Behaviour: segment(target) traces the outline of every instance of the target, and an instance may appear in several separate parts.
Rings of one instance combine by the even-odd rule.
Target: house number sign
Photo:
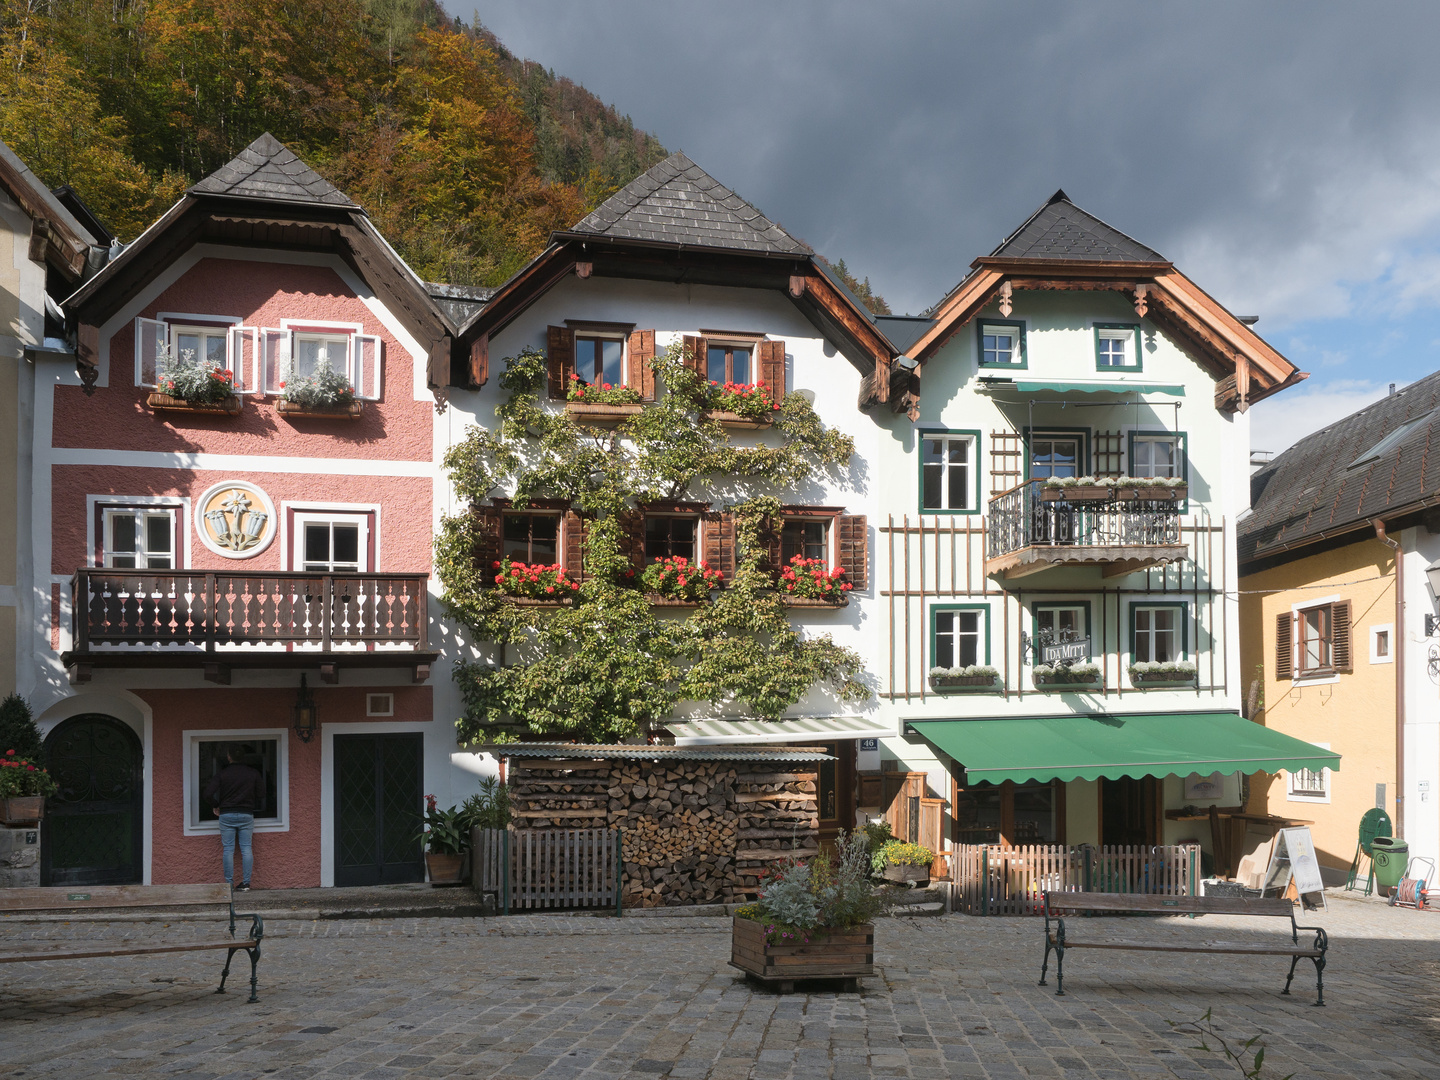
[[[203,494],[196,504],[196,529],[203,543],[211,550],[227,558],[248,559],[265,550],[274,538],[277,522],[273,504],[264,491],[248,481],[234,480],[214,485]]]

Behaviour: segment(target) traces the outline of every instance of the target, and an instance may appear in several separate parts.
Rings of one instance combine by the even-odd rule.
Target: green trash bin
[[[1406,840],[1390,837],[1376,837],[1372,842],[1372,857],[1376,882],[1384,890],[1392,889],[1398,885],[1403,876],[1408,863],[1408,844]]]

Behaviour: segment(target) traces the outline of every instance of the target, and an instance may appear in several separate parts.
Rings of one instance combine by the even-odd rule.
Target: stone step
[[[942,902],[928,902],[919,904],[905,905],[898,905],[891,910],[890,914],[895,917],[934,917],[944,915],[946,905]]]

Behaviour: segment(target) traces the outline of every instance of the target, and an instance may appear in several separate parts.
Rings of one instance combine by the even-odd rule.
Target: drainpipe
[[[1388,538],[1383,519],[1371,519],[1377,539],[1391,548],[1395,554],[1395,629],[1394,638],[1395,660],[1395,781],[1396,789],[1393,827],[1396,838],[1404,838],[1404,778],[1405,673],[1406,637],[1404,627],[1403,552],[1399,543]]]

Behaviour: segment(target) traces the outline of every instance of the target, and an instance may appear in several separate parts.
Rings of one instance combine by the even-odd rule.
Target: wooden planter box
[[[1070,486],[1065,488],[1051,487],[1041,487],[1040,492],[1041,501],[1050,502],[1109,502],[1114,496],[1114,489],[1104,486]]]
[[[1115,498],[1120,501],[1184,501],[1188,495],[1188,485],[1177,487],[1151,488],[1121,487],[1115,489]]]
[[[552,599],[546,598],[525,597],[515,596],[508,593],[500,592],[503,596],[513,604],[517,606],[554,607],[564,606],[573,602],[573,597],[569,595]]]
[[[224,401],[213,403],[193,403],[159,392],[147,395],[147,404],[153,411],[166,411],[183,412],[204,415],[227,416],[239,415],[243,406],[243,401],[239,396],[233,395]]]
[[[613,405],[591,404],[580,402],[567,402],[565,407],[568,415],[577,422],[603,426],[612,426],[643,412],[644,406],[640,404],[626,405]]]
[[[887,864],[882,872],[882,876],[885,880],[898,883],[928,883],[931,876],[931,866],[921,866],[909,864]]]
[[[933,690],[977,690],[994,688],[998,681],[998,676],[984,675],[980,676],[960,676],[932,677],[928,680]]]
[[[353,401],[348,403],[325,406],[309,406],[281,399],[277,403],[277,410],[280,415],[288,419],[330,419],[359,420],[364,409],[364,401]]]
[[[763,430],[772,426],[773,421],[768,418],[756,420],[734,413],[726,411],[715,410],[706,413],[705,416],[720,423],[722,427],[735,430]]]
[[[708,601],[708,596],[703,600],[698,600],[664,596],[657,593],[646,593],[646,598],[653,607],[688,608],[695,608]]]
[[[1068,686],[1089,687],[1096,687],[1101,682],[1101,675],[1097,673],[1091,676],[1081,677],[1043,676],[1034,677],[1034,683],[1037,688],[1051,689]]]
[[[1186,686],[1193,685],[1196,681],[1199,672],[1185,674],[1179,673],[1162,673],[1150,672],[1140,673],[1132,671],[1128,672],[1131,683],[1136,686]]]
[[[791,596],[787,594],[782,594],[782,599],[785,605],[791,607],[826,608],[840,608],[848,606],[848,593],[837,600],[820,599]]]
[[[426,853],[425,858],[429,878],[431,885],[459,885],[463,880],[465,854],[442,854]]]
[[[44,818],[44,797],[35,796],[33,797],[11,797],[0,800],[0,823],[9,826],[24,826],[35,825]]]
[[[809,979],[853,979],[874,974],[874,926],[867,923],[844,931],[818,932],[811,935],[809,944],[767,945],[764,925],[757,921],[737,917],[733,919],[731,965],[755,979],[776,985],[781,992],[791,992],[795,981]]]

